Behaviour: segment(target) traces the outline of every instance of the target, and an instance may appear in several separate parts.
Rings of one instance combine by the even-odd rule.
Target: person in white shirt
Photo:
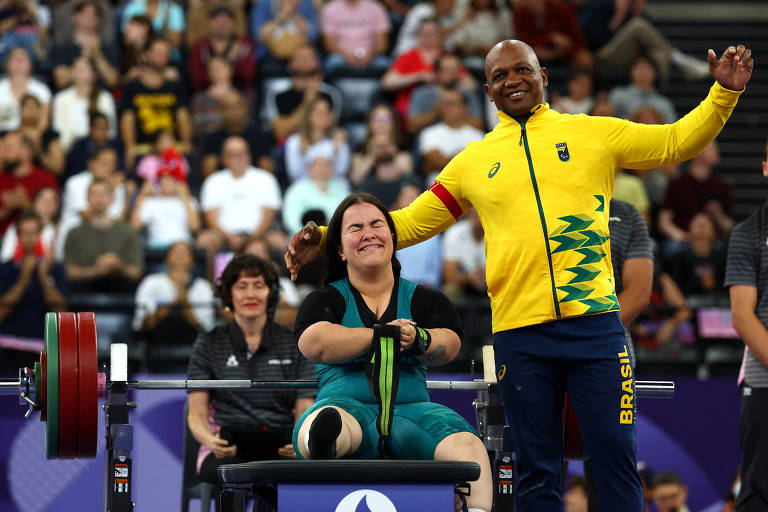
[[[208,331],[215,326],[216,305],[211,284],[207,280],[193,275],[194,257],[192,246],[185,242],[176,242],[169,247],[165,260],[167,268],[164,272],[149,274],[142,279],[135,294],[136,307],[132,325],[134,331],[140,331],[147,344],[147,356],[149,368],[164,369],[160,365],[179,360],[179,351],[167,351],[171,347],[187,347],[191,350],[197,334]],[[180,358],[186,359],[187,353]]]
[[[106,211],[113,220],[121,220],[125,218],[127,198],[130,194],[123,182],[123,176],[118,170],[118,155],[113,148],[106,146],[96,147],[88,159],[88,169],[72,176],[66,181],[62,198],[62,209],[57,246],[57,253],[58,259],[63,259],[63,248],[68,232],[82,223],[81,213],[87,209],[87,200],[88,188],[94,179],[101,178],[108,180],[114,184],[113,200]]]
[[[250,236],[265,234],[270,228],[281,205],[281,195],[278,183],[274,176],[267,171],[252,166],[248,144],[241,136],[231,136],[224,141],[222,152],[222,161],[227,167],[211,175],[204,181],[201,192],[201,204],[207,229],[200,233],[197,238],[198,245],[205,248],[211,255],[224,245],[235,251],[239,250]]]
[[[42,108],[42,114],[40,118],[40,129],[44,131],[48,127],[51,92],[47,85],[31,77],[32,71],[32,62],[26,50],[18,46],[10,52],[6,61],[6,76],[0,80],[0,132],[17,130],[20,125],[20,99],[27,94],[34,96],[40,101]]]
[[[178,159],[175,166],[164,165],[157,171],[159,190],[157,194],[154,193],[154,186],[152,180],[146,180],[136,201],[131,220],[132,226],[139,231],[147,227],[147,247],[151,249],[163,249],[178,241],[193,242],[192,234],[200,229],[199,207],[196,201],[191,195],[186,182],[186,178]]]
[[[464,149],[469,142],[482,140],[485,133],[467,123],[467,106],[466,99],[461,91],[447,89],[442,91],[438,103],[441,116],[441,122],[424,129],[419,136],[418,148],[422,158],[422,169],[427,178],[427,182],[431,183],[435,175],[445,167],[454,156]]]
[[[479,295],[485,295],[487,289],[485,275],[486,259],[485,255],[484,232],[475,209],[470,209],[462,220],[458,221],[455,225],[446,230],[443,236],[443,291],[450,299],[455,300],[464,294]]]
[[[115,137],[117,124],[115,103],[111,94],[107,91],[100,88],[96,82],[97,76],[94,66],[88,58],[80,56],[74,62],[72,68],[72,85],[58,92],[53,98],[52,119],[53,128],[59,133],[62,146],[68,151],[73,141],[88,134],[89,130],[89,116],[91,112],[101,112],[107,117],[110,129],[109,133],[110,137]]]

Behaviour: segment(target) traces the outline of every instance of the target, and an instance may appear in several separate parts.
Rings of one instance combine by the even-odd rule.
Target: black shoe
[[[342,422],[341,417],[338,411],[331,406],[322,410],[315,418],[310,426],[308,442],[309,453],[312,460],[329,459],[336,459],[336,440],[341,432],[342,426]]]

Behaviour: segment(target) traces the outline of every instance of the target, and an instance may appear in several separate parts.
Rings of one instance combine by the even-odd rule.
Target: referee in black
[[[768,510],[768,328],[768,236],[768,200],[763,206],[734,228],[730,240],[727,259],[725,286],[729,287],[733,325],[746,345],[739,378],[741,393],[740,445],[743,460],[741,470],[741,491],[736,498],[735,507],[736,512],[763,512]],[[763,176],[768,177],[768,141],[766,141],[766,159],[762,163]]]
[[[195,343],[188,367],[187,379],[306,380],[315,380],[314,365],[300,354],[292,330],[273,321],[272,315],[279,299],[279,279],[274,262],[247,254],[234,257],[223,271],[216,288],[216,295],[233,314],[233,320],[199,336]],[[295,456],[291,440],[291,433],[296,420],[313,402],[315,389],[294,389],[224,390],[216,389],[209,391],[190,391],[188,395],[188,423],[191,434],[202,444],[197,465],[200,481],[217,483],[216,469],[220,465]]]
[[[632,368],[635,368],[635,353],[628,326],[649,303],[652,289],[654,268],[653,244],[643,217],[632,204],[616,199],[610,199],[609,224],[611,259],[617,297],[621,308],[620,315],[631,357]],[[584,462],[589,512],[597,512],[598,509],[590,460]]]

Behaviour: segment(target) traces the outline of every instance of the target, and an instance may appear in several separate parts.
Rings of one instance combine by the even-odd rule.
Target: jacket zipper
[[[548,231],[546,223],[542,204],[528,143],[526,128],[526,124],[532,114],[522,122],[517,120],[521,127],[521,136],[519,146],[521,143],[524,147],[528,163],[530,175],[536,199],[542,227],[547,254],[549,269],[552,293],[556,316],[559,320],[561,314],[557,298],[550,245],[548,238]]]

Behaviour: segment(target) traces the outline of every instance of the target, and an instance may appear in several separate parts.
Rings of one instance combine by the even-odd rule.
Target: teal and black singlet
[[[404,279],[396,279],[388,308],[378,320],[346,278],[310,294],[302,304],[296,319],[296,334],[299,338],[306,328],[319,321],[326,321],[348,327],[373,327],[374,323],[384,323],[400,318],[411,319],[424,328],[448,328],[462,335],[457,314],[452,304],[443,294],[418,285]],[[409,356],[401,356],[400,375],[392,427],[392,440],[383,444],[387,455],[395,458],[431,460],[440,441],[449,435],[459,432],[475,432],[471,425],[457,413],[443,405],[430,402],[425,382],[427,371],[425,364]],[[302,416],[296,424],[293,437],[295,452],[301,456],[298,449],[298,430],[308,415],[319,408],[331,405],[341,408],[355,417],[361,426],[363,434],[361,445],[349,458],[379,458],[377,422],[378,406],[367,382],[364,365],[367,354],[348,362],[332,364],[317,363],[316,367],[319,386],[317,400]]]

